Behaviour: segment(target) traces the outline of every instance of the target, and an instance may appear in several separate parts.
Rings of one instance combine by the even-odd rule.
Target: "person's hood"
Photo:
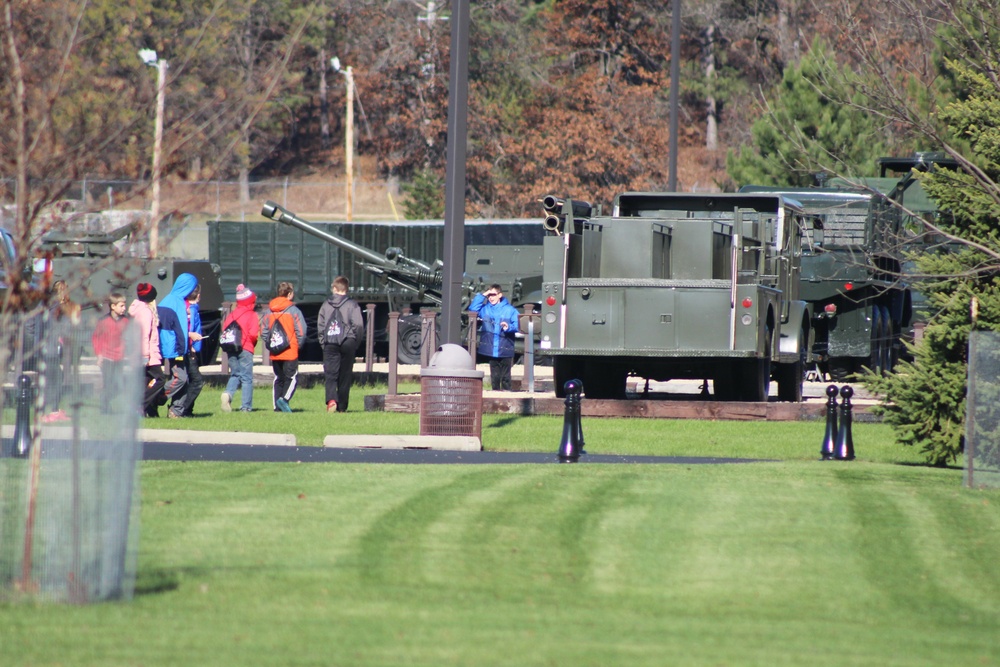
[[[193,274],[187,273],[181,273],[175,280],[169,296],[177,297],[183,300],[193,291],[198,284],[198,280]]]
[[[151,318],[156,306],[155,301],[151,303],[147,303],[135,298],[130,304],[128,310],[128,314],[132,317],[134,317],[149,313]],[[150,308],[151,304],[154,308]]]
[[[270,300],[269,307],[272,312],[280,312],[289,308],[295,303],[285,296],[277,296]]]
[[[326,300],[335,308],[340,307],[343,303],[347,301],[349,297],[345,294],[331,294]]]
[[[236,304],[236,308],[240,310],[246,309],[251,310],[255,309],[257,301],[257,297],[256,294],[251,294],[250,296],[241,300],[237,300]]]

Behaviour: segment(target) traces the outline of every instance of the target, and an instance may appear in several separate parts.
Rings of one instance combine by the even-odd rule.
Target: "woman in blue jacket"
[[[511,391],[511,370],[513,363],[515,334],[518,330],[519,313],[504,297],[500,285],[494,283],[484,292],[475,296],[468,310],[478,314],[480,325],[477,351],[479,355],[489,358],[492,390]]]

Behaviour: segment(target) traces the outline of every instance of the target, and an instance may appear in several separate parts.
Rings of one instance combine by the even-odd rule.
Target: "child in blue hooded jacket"
[[[187,299],[195,292],[198,285],[198,279],[188,272],[178,275],[169,294],[161,300],[157,309],[159,320],[161,354],[163,358],[168,379],[165,389],[165,396],[171,402],[167,416],[174,419],[190,415],[189,408],[197,394],[192,396],[189,391],[189,380],[191,373],[191,364],[197,364],[192,347],[194,343],[200,341],[202,336],[195,327],[201,323],[191,321]]]

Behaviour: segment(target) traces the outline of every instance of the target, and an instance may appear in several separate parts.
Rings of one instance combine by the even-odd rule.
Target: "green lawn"
[[[431,465],[144,463],[139,577],[133,602],[79,606],[0,603],[0,665],[39,665],[476,665],[1000,665],[1000,492],[963,489],[961,470],[915,466],[916,454],[893,443],[887,427],[857,423],[854,434],[859,461],[818,462],[823,425],[585,419],[586,448],[593,453],[696,454],[774,458],[772,462],[732,465]],[[487,417],[483,437],[487,448],[555,451],[561,431],[559,418]],[[249,415],[293,424],[325,419],[316,431],[415,433],[415,415],[330,414],[309,410],[303,392],[299,413]]]

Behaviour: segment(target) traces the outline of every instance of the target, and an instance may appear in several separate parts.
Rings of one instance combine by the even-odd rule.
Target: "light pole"
[[[157,88],[152,181],[152,200],[150,218],[149,245],[149,256],[154,259],[157,254],[160,199],[160,181],[161,177],[163,121],[165,97],[166,72],[168,68],[168,62],[163,59],[159,59],[155,50],[144,49],[139,51],[139,55],[144,63],[157,68]]]
[[[351,221],[353,216],[353,137],[354,115],[354,81],[352,67],[348,66],[343,72],[346,82],[345,155],[346,189],[345,215],[346,221]],[[338,57],[332,57],[330,63],[334,71],[340,72],[341,65]]]

